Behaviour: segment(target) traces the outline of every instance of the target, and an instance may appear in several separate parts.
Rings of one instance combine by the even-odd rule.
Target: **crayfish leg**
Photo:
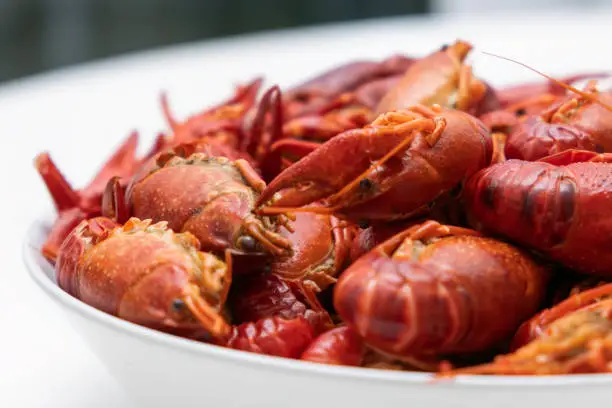
[[[480,100],[485,94],[487,90],[486,86],[480,81],[474,80],[471,66],[465,64],[460,67],[458,86],[455,105],[456,109],[465,111],[472,105],[474,101]]]
[[[189,286],[185,291],[182,298],[188,308],[193,315],[212,336],[217,339],[225,338],[231,331],[231,327],[220,314],[203,299],[200,297],[199,290],[195,287]]]
[[[120,224],[124,223],[130,218],[129,210],[125,198],[125,188],[121,185],[119,177],[113,177],[108,183],[102,198],[102,215],[115,221]]]
[[[255,110],[254,117],[248,126],[241,142],[240,150],[248,153],[258,162],[263,161],[269,152],[269,147],[276,141],[283,137],[283,117],[282,94],[279,87],[276,84],[265,92]],[[266,125],[268,117],[270,120],[270,131],[266,133]]]
[[[240,172],[247,184],[260,194],[266,187],[266,183],[261,178],[254,168],[247,161],[243,159],[238,159],[233,163]]]
[[[49,192],[53,199],[58,212],[70,209],[78,206],[80,201],[79,194],[72,188],[70,184],[62,174],[47,152],[38,155],[35,160],[35,165],[38,172],[43,179]]]
[[[507,160],[505,153],[505,147],[507,139],[506,133],[499,132],[495,132],[491,135],[493,143],[493,151],[491,161],[491,165],[504,162]]]

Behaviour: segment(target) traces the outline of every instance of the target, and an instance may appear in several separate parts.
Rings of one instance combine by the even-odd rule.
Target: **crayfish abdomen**
[[[557,155],[548,157],[539,162],[529,162],[513,160],[496,164],[476,174],[465,186],[465,198],[470,217],[477,228],[502,236],[545,253],[552,259],[583,273],[611,277],[612,255],[608,250],[612,245],[611,233],[612,227],[608,209],[612,200],[612,166],[609,162],[610,156],[584,151],[566,151]]]
[[[522,252],[506,243],[479,236],[475,231],[441,225],[432,221],[411,228],[391,238],[357,261],[343,273],[336,286],[334,302],[336,309],[346,323],[356,331],[373,348],[398,357],[425,356],[477,352],[482,351],[511,336],[520,324],[536,312],[544,296],[548,273]]]

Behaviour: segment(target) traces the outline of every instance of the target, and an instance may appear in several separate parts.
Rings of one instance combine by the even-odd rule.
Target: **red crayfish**
[[[413,63],[413,59],[400,56],[394,56],[380,62],[365,61],[350,63],[331,70],[289,90],[281,98],[280,93],[271,102],[275,104],[269,108],[272,120],[267,139],[270,141],[262,171],[264,179],[268,181],[277,176],[279,172],[296,160],[315,150],[321,143],[347,130],[361,127],[372,121],[375,116],[374,108],[387,91],[395,86],[408,67]]]
[[[510,160],[501,162],[484,169],[469,179],[464,188],[464,199],[472,223],[478,229],[498,235],[542,252],[552,259],[583,273],[611,277],[612,265],[612,256],[607,249],[611,244],[612,231],[608,216],[608,201],[612,206],[612,194],[610,184],[612,177],[612,155],[585,151],[570,150],[533,162]]]
[[[494,91],[486,84],[473,76],[471,67],[463,62],[473,47],[470,43],[459,40],[451,45],[445,45],[436,52],[418,60],[409,67],[404,76],[397,85],[390,89],[377,106],[376,112],[380,114],[392,111],[399,110],[415,105],[438,105],[448,108],[455,108],[478,116],[499,107]]]
[[[491,54],[496,57],[516,63],[546,78],[558,88],[572,92],[578,96],[560,94],[553,97],[548,94],[525,102],[519,106],[515,105],[480,116],[484,123],[494,132],[500,132],[506,135],[507,141],[505,151],[506,157],[532,161],[567,150],[574,149],[589,150],[601,153],[612,150],[612,93],[599,91],[595,80],[589,81],[583,91],[576,88],[563,81],[557,80],[523,63]]]
[[[166,223],[153,223],[132,218],[121,227],[108,218],[99,217],[81,222],[70,234],[60,248],[56,264],[57,279],[60,287],[73,296],[98,309],[132,322],[156,329],[173,332],[192,337],[208,334],[215,339],[222,339],[230,333],[230,327],[223,315],[223,309],[232,279],[231,264],[228,257],[224,261],[209,253],[199,251],[199,243],[191,233],[177,234],[167,228]]]
[[[374,109],[383,94],[396,83],[410,66],[414,63],[414,59],[399,55],[396,55],[379,62],[373,61],[358,61],[345,64],[327,71],[300,84],[293,87],[286,92],[284,98],[284,114],[286,118],[291,119],[321,113],[321,110],[348,98],[357,101],[362,105]]]
[[[552,374],[612,372],[612,284],[604,280],[612,275],[612,224],[607,217],[608,201],[612,202],[612,93],[591,80],[582,88],[576,81],[603,76],[587,74],[558,81],[541,73],[548,82],[498,90],[473,74],[467,59],[473,45],[461,39],[419,59],[397,55],[381,61],[360,61],[339,66],[288,90],[273,85],[259,96],[263,81],[259,78],[237,89],[228,100],[180,121],[172,114],[166,94],[162,94],[162,109],[171,131],[159,135],[146,155],[137,156],[137,133],[130,136],[84,189],[74,190],[45,152],[35,162],[56,204],[59,216],[41,252],[55,265],[58,285],[72,296],[104,312],[142,326],[233,349],[316,363],[398,370],[438,371],[439,376],[462,374]]]
[[[233,162],[223,157],[212,157],[199,153],[195,153],[187,157],[169,155],[160,157],[155,168],[131,181],[125,192],[119,188],[119,180],[113,179],[109,184],[105,201],[105,215],[113,216],[120,221],[132,216],[143,219],[151,219],[155,222],[167,221],[170,228],[175,231],[189,231],[196,236],[205,250],[219,252],[229,249],[245,252],[267,252],[279,256],[290,249],[291,243],[276,232],[276,225],[269,218],[256,216],[252,211],[258,195],[265,187],[265,183],[247,161],[240,159]]]
[[[331,213],[339,217],[358,222],[403,219],[410,218],[428,209],[433,201],[455,188],[476,172],[490,163],[492,151],[492,143],[489,132],[478,119],[464,112],[434,106],[430,108],[418,105],[401,111],[387,113],[380,116],[370,125],[338,135],[284,171],[268,185],[258,199],[257,205],[261,214],[274,214],[288,212],[304,212]],[[323,200],[320,206],[296,208],[319,200]]]
[[[534,375],[576,374],[583,373],[612,373],[612,291],[612,283],[573,296],[553,308],[542,312],[524,325],[522,329],[530,328],[530,337],[520,339],[528,342],[510,354],[496,357],[493,362],[477,366],[454,370],[444,370],[440,375],[445,376],[461,374]]]
[[[368,345],[387,354],[406,360],[417,366],[422,366],[421,359],[450,354],[479,352],[491,347],[513,334],[520,324],[538,310],[545,294],[548,272],[523,252],[505,243],[481,236],[476,231],[429,222],[412,227],[386,241],[351,265],[341,276],[334,290],[334,306],[344,322],[358,333]]]

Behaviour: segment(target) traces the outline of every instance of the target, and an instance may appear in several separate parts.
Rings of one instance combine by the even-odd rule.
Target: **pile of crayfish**
[[[324,364],[431,372],[440,377],[461,374],[540,375],[612,372],[612,91],[602,86],[606,73],[587,73],[556,79],[529,67],[541,80],[509,87],[495,87],[479,78],[466,61],[474,46],[459,40],[422,57],[394,55],[384,60],[350,62],[285,90],[276,85],[264,90],[262,77],[239,86],[231,98],[183,120],[176,118],[164,93],[160,102],[170,130],[159,134],[146,154],[137,154],[139,134],[131,134],[86,187],[74,189],[46,152],[34,160],[59,213],[41,250],[54,266],[59,287],[92,307],[133,323],[174,335],[233,349]]]

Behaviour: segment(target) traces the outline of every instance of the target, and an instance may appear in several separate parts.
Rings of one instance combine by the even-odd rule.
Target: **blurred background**
[[[303,1],[281,0],[0,0],[0,82],[71,64],[153,47],[271,29],[390,16],[424,14],[438,12],[472,12],[513,9],[557,8],[571,5],[585,7],[610,3],[610,0],[313,0]]]

